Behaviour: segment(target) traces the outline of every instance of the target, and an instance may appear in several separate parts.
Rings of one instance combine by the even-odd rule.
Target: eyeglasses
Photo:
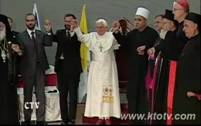
[[[182,10],[184,9],[179,9],[173,8],[173,11],[177,11]]]

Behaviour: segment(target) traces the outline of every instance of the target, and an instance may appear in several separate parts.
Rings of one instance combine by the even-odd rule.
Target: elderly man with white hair
[[[76,22],[72,23],[72,27],[77,35],[80,41],[85,42],[89,49],[92,55],[92,60],[90,64],[89,71],[88,83],[87,88],[87,98],[86,103],[85,114],[83,114],[87,117],[98,117],[99,119],[96,124],[107,124],[111,124],[110,116],[111,117],[121,118],[120,117],[120,103],[119,90],[118,79],[116,63],[115,59],[114,50],[118,49],[119,45],[116,41],[112,33],[113,32],[108,32],[108,25],[105,19],[98,19],[96,22],[96,32],[92,32],[88,34],[82,34],[82,33]]]
[[[193,115],[191,119],[187,118],[184,119],[180,118],[176,120],[172,121],[174,125],[181,125],[185,124],[186,125],[190,124],[193,125],[197,125],[201,124],[201,93],[200,72],[200,39],[201,23],[200,25],[201,19],[201,15],[196,13],[190,12],[188,16],[186,18],[185,17],[183,30],[186,36],[189,40],[185,46],[181,54],[179,61],[179,67],[177,73],[177,79],[175,88],[174,101],[173,109],[174,115],[181,115],[186,114],[186,115],[190,114]]]

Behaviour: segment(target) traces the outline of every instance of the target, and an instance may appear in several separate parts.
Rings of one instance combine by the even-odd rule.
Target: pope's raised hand
[[[18,44],[11,44],[11,46],[12,50],[18,54],[18,55],[22,55],[22,51],[19,46]]]

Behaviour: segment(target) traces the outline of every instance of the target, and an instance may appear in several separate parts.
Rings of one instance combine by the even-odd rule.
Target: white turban
[[[148,19],[150,12],[148,9],[141,7],[139,7],[136,12],[136,16],[137,15],[144,17],[146,19]]]

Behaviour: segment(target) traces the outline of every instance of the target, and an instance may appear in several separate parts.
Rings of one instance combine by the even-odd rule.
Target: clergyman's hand
[[[76,19],[73,19],[71,22],[70,31],[72,31],[79,26],[78,25],[78,24]]]
[[[167,31],[165,30],[161,30],[160,34],[159,34],[161,39],[165,39],[165,38]]]
[[[137,49],[138,54],[140,55],[144,55],[146,53],[144,52],[146,47],[144,44],[143,46],[139,46]]]
[[[149,59],[154,59],[155,54],[154,56],[155,52],[155,48],[153,47],[149,49],[148,49],[147,53],[149,56],[148,60]]]
[[[11,46],[12,50],[18,54],[20,57],[22,55],[22,51],[19,46],[18,44],[11,44]]]
[[[119,21],[114,21],[112,24],[111,32],[118,33],[120,29],[120,25]]]
[[[201,100],[201,94],[194,93],[194,92],[189,91],[188,90],[187,95],[190,99],[190,97],[195,97],[199,100]]]

